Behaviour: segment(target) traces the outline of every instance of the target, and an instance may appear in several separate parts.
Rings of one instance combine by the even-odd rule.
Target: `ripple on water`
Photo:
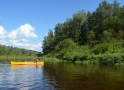
[[[64,66],[56,65],[54,67],[53,63],[50,67],[50,65],[43,68],[41,67],[36,68],[32,66],[26,66],[14,67],[10,67],[10,65],[0,65],[0,90],[119,90],[123,90],[124,86],[124,76],[123,67],[122,69],[120,68],[117,70],[113,69],[109,67],[101,68],[102,67],[91,66],[93,67],[82,65],[64,64]]]
[[[42,88],[44,88],[42,81],[42,67],[39,67],[37,68],[34,66],[15,67],[9,68],[12,66],[8,65],[3,65],[5,64],[1,65],[0,66],[0,90],[11,90],[9,89],[14,90],[42,90]]]

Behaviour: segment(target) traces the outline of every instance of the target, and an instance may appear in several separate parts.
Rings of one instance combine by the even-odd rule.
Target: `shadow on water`
[[[45,83],[45,81],[50,84],[56,88],[56,90],[114,90],[121,89],[123,90],[124,86],[124,70],[123,66],[105,66],[89,64],[78,64],[74,63],[54,62],[46,62],[44,68],[44,76],[46,77],[44,81]]]

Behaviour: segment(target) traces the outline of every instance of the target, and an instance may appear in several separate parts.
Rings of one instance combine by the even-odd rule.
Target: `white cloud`
[[[3,45],[7,45],[9,43],[3,39],[0,39],[0,44]]]
[[[14,30],[8,34],[8,37],[12,39],[15,39],[20,36],[18,35],[18,33],[19,35],[18,30]]]
[[[14,44],[12,45],[19,46],[31,46],[28,44],[28,40],[26,39],[22,39],[18,38],[20,39],[13,39],[9,41],[12,43]]]
[[[17,47],[22,47],[30,50],[34,50],[41,51],[39,49],[41,48],[41,44],[32,44],[29,42],[30,38],[37,38],[38,36],[34,33],[35,29],[36,28],[33,28],[30,24],[26,24],[24,25],[23,25],[16,29],[12,31],[8,34],[8,37],[12,40],[9,40],[13,45]]]
[[[6,38],[7,31],[1,26],[0,27],[0,39]]]
[[[5,41],[6,35],[7,35],[7,31],[2,27],[4,26],[0,26],[0,44],[5,45],[9,42]]]
[[[13,31],[9,33],[8,37],[12,39],[16,39],[24,37],[28,38],[32,37],[30,38],[37,38],[38,36],[34,33],[35,29],[29,24],[25,24],[25,25],[20,26],[18,29],[14,30]]]
[[[27,49],[32,50],[41,51],[41,45],[42,47],[41,43],[37,43],[39,44],[30,44],[30,47]]]
[[[38,51],[41,51],[41,45],[42,47],[41,43],[36,44],[30,43],[30,38],[37,38],[38,37],[35,33],[35,28],[34,28],[29,24],[25,24],[16,29],[11,31],[12,32],[8,32],[2,27],[4,26],[0,26],[0,44],[5,45],[13,45],[13,47],[25,48],[26,49]],[[8,35],[8,39],[7,37]]]
[[[34,33],[35,29],[30,25],[28,24],[26,24],[19,27],[21,28],[17,29],[20,31],[20,34],[25,35],[27,37],[33,37],[34,38],[39,37],[35,34]]]
[[[14,46],[18,47],[22,47],[30,50],[41,51],[41,47],[42,47],[41,43],[36,44],[32,44],[28,42],[30,41],[26,39],[14,39],[10,40],[11,44],[12,42]]]

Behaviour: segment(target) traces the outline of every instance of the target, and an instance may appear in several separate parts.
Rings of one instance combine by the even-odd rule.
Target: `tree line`
[[[18,55],[23,56],[28,56],[39,55],[40,53],[36,51],[32,50],[28,50],[23,48],[19,48],[11,46],[7,46],[3,45],[0,44],[0,56],[20,56]]]
[[[67,18],[65,22],[63,23],[59,23],[55,26],[54,30],[49,29],[48,35],[44,37],[42,49],[44,55],[48,54],[52,52],[57,52],[64,48],[69,47],[73,47],[72,40],[76,45],[80,46],[89,45],[87,46],[93,47],[98,44],[103,43],[108,43],[112,41],[112,40],[123,41],[124,41],[124,6],[120,6],[119,2],[116,0],[114,0],[112,4],[107,2],[106,0],[105,0],[101,2],[94,12],[89,12],[91,11],[85,12],[84,10],[80,10],[79,12],[73,14],[71,18]],[[68,46],[69,45],[71,46]]]

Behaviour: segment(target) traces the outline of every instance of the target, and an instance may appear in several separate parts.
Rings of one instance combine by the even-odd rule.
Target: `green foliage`
[[[44,37],[43,44],[42,49],[43,47],[43,54],[47,54],[52,51],[54,50],[54,35],[52,30],[49,30],[48,35]]]
[[[73,14],[72,18],[67,18],[65,22],[63,23],[58,23],[55,27],[54,32],[53,34],[52,30],[48,32],[48,35],[44,37],[43,46],[43,54],[48,54],[49,58],[52,54],[50,53],[54,53],[54,57],[55,57],[62,60],[73,61],[79,61],[88,60],[92,62],[98,61],[100,64],[112,64],[110,65],[116,64],[123,61],[124,57],[124,55],[121,54],[124,53],[124,42],[123,44],[124,38],[124,10],[117,1],[118,0],[114,0],[113,4],[108,3],[106,0],[105,0],[101,2],[96,10],[97,11],[91,12],[88,11],[87,13],[83,10]]]
[[[93,41],[95,37],[95,34],[93,30],[89,30],[91,31],[88,31],[86,35],[87,42],[91,47],[94,43],[94,41]]]
[[[47,57],[55,57],[60,60],[73,61],[71,62],[75,61],[73,62],[78,61],[84,61],[88,60],[88,62],[93,63],[98,63],[102,64],[109,65],[121,64],[124,60],[124,54],[123,56],[124,50],[124,43],[122,42],[118,42],[114,40],[115,41],[109,42],[111,43],[106,43],[98,44],[91,48],[87,45],[88,46],[84,45],[86,46],[78,46],[74,49],[70,48],[65,48],[55,53],[48,54]]]
[[[8,56],[6,57],[11,56],[30,56],[37,55],[38,52],[37,51],[29,50],[23,48],[19,48],[10,46],[0,45],[0,56]]]
[[[98,8],[96,10],[94,14],[94,16],[96,20],[95,24],[97,24],[101,22],[105,19],[113,15],[113,10],[112,12],[113,5],[109,3],[105,0],[104,1],[100,3]],[[101,26],[101,28],[102,28],[102,27]]]
[[[88,31],[86,36],[88,40],[91,40],[95,38],[95,35],[93,30],[89,31]]]
[[[112,53],[109,53],[101,55],[100,54],[99,61],[100,64],[113,65],[117,63],[121,63],[122,62],[124,58],[123,57],[124,55],[119,53],[110,54]]]
[[[72,48],[72,49],[76,48],[77,45],[70,39],[65,39],[59,43],[59,49]]]
[[[121,30],[120,29],[116,35],[116,39],[120,41],[123,41],[124,39],[124,31]]]
[[[77,61],[77,60],[81,61],[86,60],[89,53],[89,46],[82,46],[78,47],[74,49],[69,48],[65,49],[62,50],[57,53],[56,58],[63,60],[72,61]]]
[[[109,45],[105,43],[103,43],[99,45],[95,45],[92,50],[93,53],[96,54],[104,53],[108,51],[109,49]]]
[[[114,42],[108,43],[103,43],[95,45],[92,49],[91,52],[95,54],[102,54],[107,52],[114,53],[116,52],[117,53],[118,49],[119,50],[123,48],[123,42],[119,42],[115,41]],[[116,51],[116,50],[117,50],[117,51]]]

